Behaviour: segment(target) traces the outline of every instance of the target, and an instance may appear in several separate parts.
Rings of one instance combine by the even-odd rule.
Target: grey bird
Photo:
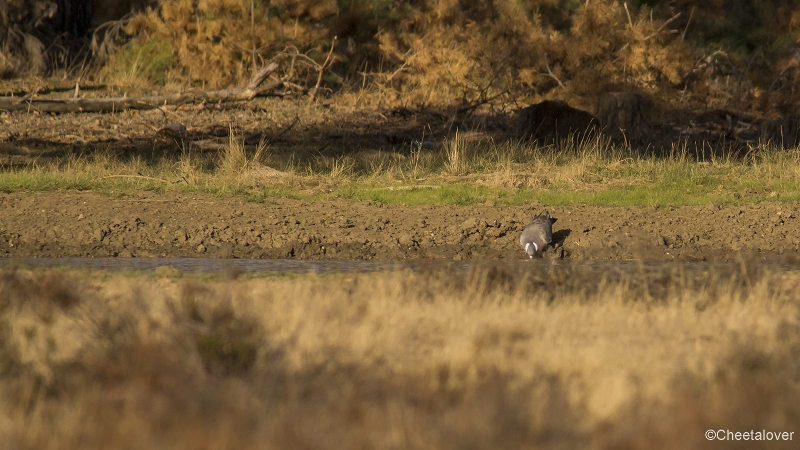
[[[536,215],[529,224],[525,226],[520,237],[520,243],[529,257],[532,258],[536,255],[540,255],[552,241],[552,225],[556,219],[551,219],[549,212],[545,211],[544,214]]]

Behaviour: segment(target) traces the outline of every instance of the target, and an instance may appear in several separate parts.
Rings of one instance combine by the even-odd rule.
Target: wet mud
[[[743,258],[795,262],[800,243],[800,203],[765,203],[760,204],[624,208],[577,205],[556,207],[537,204],[517,207],[490,205],[454,206],[409,206],[347,201],[307,201],[275,198],[263,203],[250,203],[239,197],[168,193],[135,193],[122,199],[90,192],[0,193],[0,257],[161,257],[278,258],[361,260],[438,259],[520,259],[526,257],[518,242],[519,233],[534,214],[546,208],[555,217],[553,246],[546,251],[543,258],[664,261],[737,261]]]

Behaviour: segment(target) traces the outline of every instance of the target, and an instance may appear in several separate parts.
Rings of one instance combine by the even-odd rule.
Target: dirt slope
[[[89,192],[0,194],[0,255],[7,257],[126,256],[147,257],[208,257],[338,259],[467,258],[523,258],[517,239],[523,226],[543,205],[523,207],[485,206],[405,206],[343,201],[301,201],[281,198],[265,204],[248,203],[237,197],[219,198],[199,195],[142,193],[117,199]],[[764,203],[760,204],[666,208],[617,208],[584,206],[548,207],[555,222],[555,249],[549,250],[545,258],[677,260],[735,260],[739,254],[768,259],[794,259],[800,243],[800,205],[796,203]]]

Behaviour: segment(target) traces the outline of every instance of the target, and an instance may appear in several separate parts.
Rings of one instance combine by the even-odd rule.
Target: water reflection
[[[676,269],[685,276],[693,278],[736,272],[747,271],[744,263],[722,262],[651,262],[608,260],[579,261],[575,260],[469,260],[463,261],[441,260],[422,260],[418,259],[391,261],[331,260],[263,259],[155,258],[87,258],[69,257],[65,258],[0,258],[0,267],[61,268],[104,270],[116,272],[153,271],[160,267],[169,266],[180,272],[195,273],[209,273],[234,272],[259,274],[302,273],[375,272],[407,270],[424,273],[429,272],[465,273],[473,270],[486,268],[499,269],[513,273],[580,271],[584,275],[592,274],[597,278],[614,278],[625,275],[646,275],[655,276],[666,272],[675,273]],[[746,265],[752,270],[792,271],[800,269],[798,264],[751,262]]]
[[[393,271],[407,269],[415,270],[434,266],[439,269],[467,270],[468,263],[460,261],[411,261],[314,260],[276,259],[221,259],[199,258],[121,258],[107,257],[91,258],[67,257],[65,258],[0,258],[0,267],[55,268],[67,268],[101,270],[117,272],[144,271],[153,271],[160,267],[169,266],[181,272],[196,273],[213,273],[235,271],[249,273],[316,273]]]

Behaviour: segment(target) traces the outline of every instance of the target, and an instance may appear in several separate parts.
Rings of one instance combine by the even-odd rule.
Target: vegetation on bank
[[[60,74],[77,96],[83,83],[102,83],[119,94],[242,86],[256,69],[273,60],[282,65],[275,75],[284,81],[282,96],[306,101],[312,91],[349,107],[376,110],[394,105],[440,108],[454,119],[478,113],[503,120],[517,108],[542,99],[564,99],[591,112],[598,94],[613,89],[642,93],[649,108],[680,109],[733,108],[762,118],[794,111],[800,104],[796,58],[800,13],[774,1],[717,2],[714,7],[679,1],[478,1],[474,2],[357,0],[350,1],[166,0],[108,27],[96,36],[94,62]],[[110,152],[0,168],[0,190],[94,189],[115,195],[139,189],[238,194],[260,202],[277,195],[305,198],[341,198],[403,203],[524,203],[535,199],[550,204],[582,202],[604,205],[656,205],[799,199],[798,149],[783,151],[757,145],[746,152],[714,148],[715,157],[705,157],[687,145],[673,144],[672,152],[654,154],[600,141],[553,147],[451,135],[433,149],[401,146],[390,151],[338,148],[329,155],[270,147],[246,148],[234,139],[221,156],[198,156],[188,151],[176,157],[119,159]],[[43,55],[27,55],[35,64],[24,64],[26,51],[37,48],[34,34],[8,32],[8,44],[0,54],[0,72],[8,79],[48,65]],[[19,1],[6,8],[29,8]]]
[[[778,2],[734,2],[730,5],[698,6],[687,2],[594,0],[590,2],[539,0],[528,1],[484,0],[474,2],[436,1],[403,2],[381,0],[327,1],[289,0],[277,2],[213,0],[198,3],[187,0],[162,0],[160,7],[132,16],[124,28],[130,40],[118,51],[110,52],[99,77],[113,85],[133,87],[153,84],[210,88],[244,85],[255,69],[275,60],[282,64],[281,75],[301,95],[321,83],[326,92],[350,92],[369,88],[373,102],[384,105],[415,104],[442,107],[470,105],[500,112],[543,99],[560,98],[586,110],[593,111],[598,93],[619,90],[639,92],[657,107],[674,108],[727,107],[767,114],[788,112],[800,105],[794,87],[799,75],[793,56],[800,40],[800,10],[790,11]],[[132,65],[130,54],[152,55],[153,44],[164,50],[145,64]]]
[[[0,7],[0,75],[4,78],[51,74],[74,81],[105,83],[124,92],[221,88],[244,85],[253,73],[273,60],[281,64],[279,75],[293,95],[304,96],[320,85],[322,95],[367,89],[374,94],[370,100],[384,105],[483,106],[492,111],[505,111],[542,99],[560,98],[591,111],[598,93],[619,90],[639,92],[655,105],[671,108],[732,108],[770,116],[795,111],[800,104],[800,91],[795,90],[800,72],[795,57],[800,41],[800,10],[780,0],[721,0],[702,5],[691,1],[545,0],[411,1],[387,0],[162,0],[120,21],[103,24],[81,51],[53,36],[53,15],[64,14],[49,0],[27,1],[13,1]]]
[[[546,204],[580,203],[615,206],[693,205],[714,202],[788,201],[800,199],[800,149],[782,150],[765,146],[754,147],[744,156],[733,151],[706,158],[684,145],[663,154],[646,153],[610,143],[602,138],[557,146],[538,146],[531,143],[510,142],[500,143],[458,135],[431,148],[407,148],[403,151],[362,150],[334,155],[289,152],[283,153],[264,144],[247,146],[237,137],[230,138],[223,152],[216,154],[185,153],[175,157],[164,156],[151,160],[139,157],[124,159],[100,152],[87,156],[74,156],[7,169],[0,172],[0,191],[93,190],[111,195],[127,195],[139,190],[193,192],[226,195],[241,195],[252,201],[267,201],[275,197],[314,199],[338,198],[408,204],[471,204],[488,202],[513,205],[537,200]]]

